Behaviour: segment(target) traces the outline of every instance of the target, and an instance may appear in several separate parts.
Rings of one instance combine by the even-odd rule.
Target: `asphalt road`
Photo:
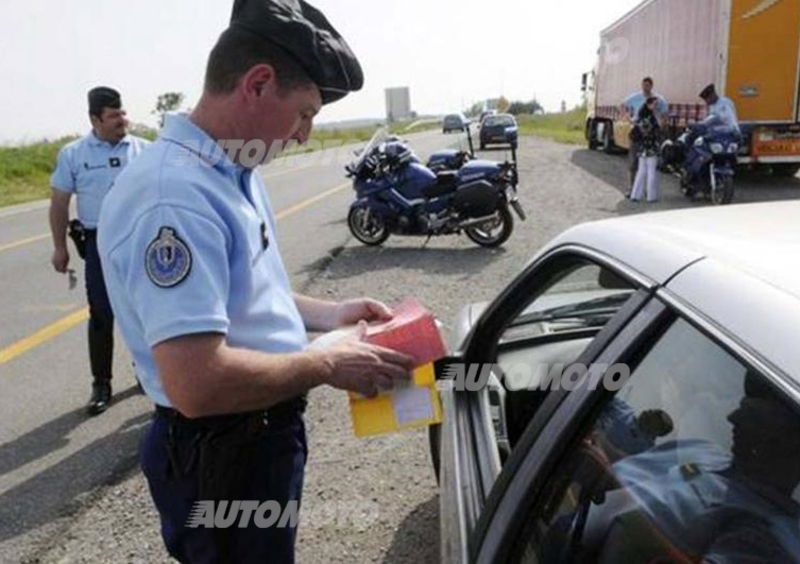
[[[88,395],[89,376],[82,313],[85,301],[82,285],[70,292],[65,278],[52,273],[45,207],[37,204],[0,211],[0,311],[4,320],[0,346],[0,561],[33,560],[60,562],[107,560],[147,561],[164,560],[156,520],[136,464],[136,446],[151,409],[145,398],[136,394],[129,357],[121,344],[115,359],[115,404],[101,417],[88,419],[82,409]],[[620,195],[627,182],[626,159],[525,137],[520,148],[521,201],[530,215],[501,250],[479,249],[465,238],[445,237],[432,240],[424,249],[422,239],[393,237],[381,248],[362,247],[349,234],[344,219],[352,193],[341,172],[348,150],[311,154],[304,160],[265,168],[264,173],[274,208],[280,216],[278,241],[296,290],[334,299],[366,294],[394,302],[410,294],[420,298],[447,324],[465,303],[491,299],[543,243],[567,227],[586,220],[699,205],[682,198],[673,179],[663,177],[661,202],[652,206],[627,202]],[[314,393],[309,411],[310,457],[304,499],[304,513],[343,501],[374,512],[358,521],[313,520],[300,528],[298,561],[371,561],[404,562],[436,561],[438,550],[438,502],[422,432],[361,441],[350,436],[344,395],[325,388]],[[799,198],[800,179],[781,180],[748,175],[737,179],[737,202]],[[408,137],[420,156],[456,141],[458,137],[429,132]],[[503,151],[490,151],[487,158],[504,159]]]
[[[134,467],[138,438],[149,417],[150,403],[137,394],[129,356],[119,338],[115,357],[114,376],[115,405],[100,418],[86,418],[83,407],[88,398],[90,379],[85,333],[85,298],[81,262],[73,252],[70,266],[78,271],[78,287],[69,291],[67,276],[55,274],[49,264],[52,247],[48,233],[46,203],[39,202],[0,210],[0,310],[3,319],[0,335],[0,517],[0,562],[16,559],[49,545],[77,511],[84,507],[98,485],[112,482]],[[346,243],[348,235],[339,222],[353,195],[343,169],[357,144],[280,160],[262,170],[273,206],[279,218],[279,242],[295,287],[302,290],[332,255]],[[458,141],[457,136],[443,136],[438,132],[426,132],[408,136],[421,156]]]

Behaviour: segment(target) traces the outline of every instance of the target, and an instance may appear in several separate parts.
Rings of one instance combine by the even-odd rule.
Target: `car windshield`
[[[390,137],[386,128],[380,128],[375,133],[366,146],[357,153],[357,158],[352,163],[351,168],[357,172],[363,164],[367,157],[375,148],[388,141]]]
[[[484,120],[485,126],[513,126],[514,122],[513,118],[509,116],[489,116]]]
[[[604,325],[608,318],[616,313],[619,309],[630,297],[632,290],[606,292],[602,295],[583,300],[538,311],[524,312],[509,326],[514,327],[533,323],[571,319],[578,319],[589,325],[594,325],[593,321]]]

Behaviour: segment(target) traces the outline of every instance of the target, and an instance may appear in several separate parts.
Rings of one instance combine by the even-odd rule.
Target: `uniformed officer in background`
[[[731,99],[718,94],[714,84],[710,84],[701,91],[699,97],[706,102],[708,114],[706,118],[700,123],[706,126],[716,128],[721,131],[735,133],[740,133],[739,124],[735,105]]]
[[[68,226],[79,247],[79,255],[86,260],[85,269],[86,288],[90,314],[88,329],[89,355],[93,379],[92,392],[88,407],[89,414],[96,415],[106,410],[112,394],[111,385],[113,353],[113,313],[108,299],[96,243],[96,231],[101,205],[119,172],[142,151],[149,142],[127,133],[128,122],[119,92],[111,88],[100,86],[88,91],[89,116],[93,131],[61,148],[55,170],[51,177],[52,194],[49,218],[54,246],[52,265],[58,273],[67,273],[70,257],[66,242]],[[74,193],[77,197],[78,221],[69,222],[69,202]]]
[[[334,303],[292,293],[277,243],[276,223],[261,176],[243,154],[220,150],[227,140],[233,146],[307,141],[316,112],[363,85],[362,71],[350,48],[321,12],[301,0],[235,0],[230,26],[219,38],[208,59],[203,95],[191,115],[171,115],[156,143],[120,176],[100,215],[99,246],[112,304],[144,390],[157,406],[153,422],[142,442],[141,463],[160,516],[164,541],[171,556],[183,561],[293,562],[295,526],[258,528],[252,519],[223,529],[186,526],[197,500],[249,500],[278,502],[284,510],[300,501],[307,450],[303,415],[306,391],[323,384],[372,396],[397,379],[408,379],[412,359],[354,338],[324,350],[307,351],[306,330],[329,330],[361,321],[391,319],[391,311],[382,303],[367,298]]]

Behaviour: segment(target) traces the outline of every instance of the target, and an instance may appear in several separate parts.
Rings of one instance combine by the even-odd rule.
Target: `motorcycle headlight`
[[[705,142],[705,141],[703,137],[699,137],[695,140],[694,145],[696,147],[702,147]]]
[[[711,143],[710,145],[710,149],[713,154],[719,154],[723,152],[724,148],[722,144],[720,143]]]
[[[738,143],[733,142],[729,144],[728,148],[728,152],[731,153],[738,153],[739,147]]]

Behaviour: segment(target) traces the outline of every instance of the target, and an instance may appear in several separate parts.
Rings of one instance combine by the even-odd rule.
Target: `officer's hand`
[[[362,341],[367,324],[361,323],[357,334],[337,345],[317,352],[323,356],[324,362],[329,370],[324,382],[336,388],[356,392],[368,397],[374,397],[382,390],[387,390],[392,388],[396,380],[408,380],[413,366],[413,359],[407,355],[385,348],[369,344]]]
[[[390,308],[381,302],[368,298],[362,298],[351,300],[343,301],[336,306],[334,322],[334,327],[341,327],[355,324],[363,320],[367,322],[382,321],[392,320],[393,314]]]
[[[68,266],[70,257],[68,252],[66,248],[61,249],[55,249],[52,257],[51,262],[56,272],[62,273],[66,273]]]

